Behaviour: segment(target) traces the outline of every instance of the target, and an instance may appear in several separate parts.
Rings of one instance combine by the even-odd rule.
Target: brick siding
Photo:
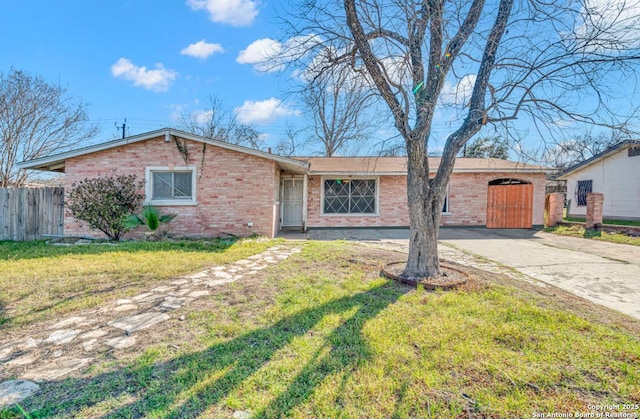
[[[515,178],[530,182],[534,185],[533,214],[533,225],[543,225],[544,207],[545,177],[544,173],[524,173],[520,174],[495,172],[497,173],[453,173],[449,188],[449,212],[442,215],[441,222],[443,226],[486,226],[487,202],[487,191],[489,181],[501,178]],[[308,193],[307,227],[311,228],[316,227],[403,227],[409,225],[406,190],[406,176],[379,176],[379,215],[321,215],[321,198],[322,178],[318,176],[309,176]]]
[[[254,156],[193,141],[186,140],[189,157],[189,166],[196,166],[196,191],[197,205],[173,206],[160,206],[161,213],[174,213],[179,215],[165,227],[175,236],[194,237],[214,237],[226,233],[238,235],[260,234],[270,237],[274,236],[279,167],[275,162]],[[174,141],[165,142],[163,136],[156,138],[68,159],[66,163],[65,187],[67,191],[74,182],[116,170],[116,174],[134,174],[144,181],[146,166],[182,167],[187,166]],[[65,235],[89,235],[103,238],[102,232],[92,231],[83,223],[75,221],[69,214],[65,214]],[[127,237],[138,237],[143,235],[144,227],[139,227]],[[253,222],[253,228],[248,227],[248,222]]]

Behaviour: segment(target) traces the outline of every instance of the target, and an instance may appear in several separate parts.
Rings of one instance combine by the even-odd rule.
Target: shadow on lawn
[[[127,241],[115,243],[108,242],[83,245],[61,246],[50,244],[45,241],[20,242],[0,241],[0,260],[15,260],[32,259],[70,255],[90,255],[114,252],[168,251],[203,252],[222,252],[233,246],[238,241],[231,239],[213,239],[209,240],[203,240],[159,241],[155,242],[147,241]]]
[[[45,384],[38,400],[26,405],[36,416],[51,415],[70,416],[82,409],[119,399],[133,401],[112,411],[98,412],[106,417],[138,417],[155,412],[163,417],[186,418],[196,417],[222,401],[254,374],[270,362],[275,353],[289,345],[294,338],[305,335],[327,315],[344,313],[350,310],[357,310],[326,337],[324,344],[292,379],[286,390],[282,392],[262,411],[253,406],[242,406],[241,410],[252,409],[252,418],[271,417],[287,417],[295,407],[304,404],[323,380],[332,374],[343,373],[342,385],[355,370],[373,356],[362,334],[363,325],[395,301],[408,289],[394,284],[386,284],[369,291],[332,301],[321,306],[305,310],[282,320],[269,327],[256,330],[226,342],[214,345],[203,351],[182,356],[169,361],[141,367],[128,367],[87,379],[71,379]],[[274,384],[278,371],[269,378],[269,384]]]
[[[2,325],[8,324],[11,320],[10,318],[6,316],[6,303],[3,302],[5,301],[0,300],[0,329],[4,326]]]

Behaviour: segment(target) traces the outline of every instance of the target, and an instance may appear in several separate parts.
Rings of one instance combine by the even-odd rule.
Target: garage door
[[[487,228],[532,228],[533,193],[533,184],[528,183],[515,179],[498,179],[493,181],[489,182],[488,191],[487,216]]]

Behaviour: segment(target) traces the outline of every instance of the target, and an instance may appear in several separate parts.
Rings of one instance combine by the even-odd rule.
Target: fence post
[[[602,224],[603,220],[603,211],[604,195],[601,193],[588,193],[587,196],[586,221],[585,226],[588,229],[598,228]]]
[[[546,196],[545,203],[545,227],[553,227],[563,220],[564,200],[564,193],[551,193]]]

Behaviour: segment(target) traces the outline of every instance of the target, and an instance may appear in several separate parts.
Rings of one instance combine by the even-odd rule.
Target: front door
[[[282,227],[302,227],[303,223],[303,179],[290,178],[282,180],[281,194],[282,218]]]

